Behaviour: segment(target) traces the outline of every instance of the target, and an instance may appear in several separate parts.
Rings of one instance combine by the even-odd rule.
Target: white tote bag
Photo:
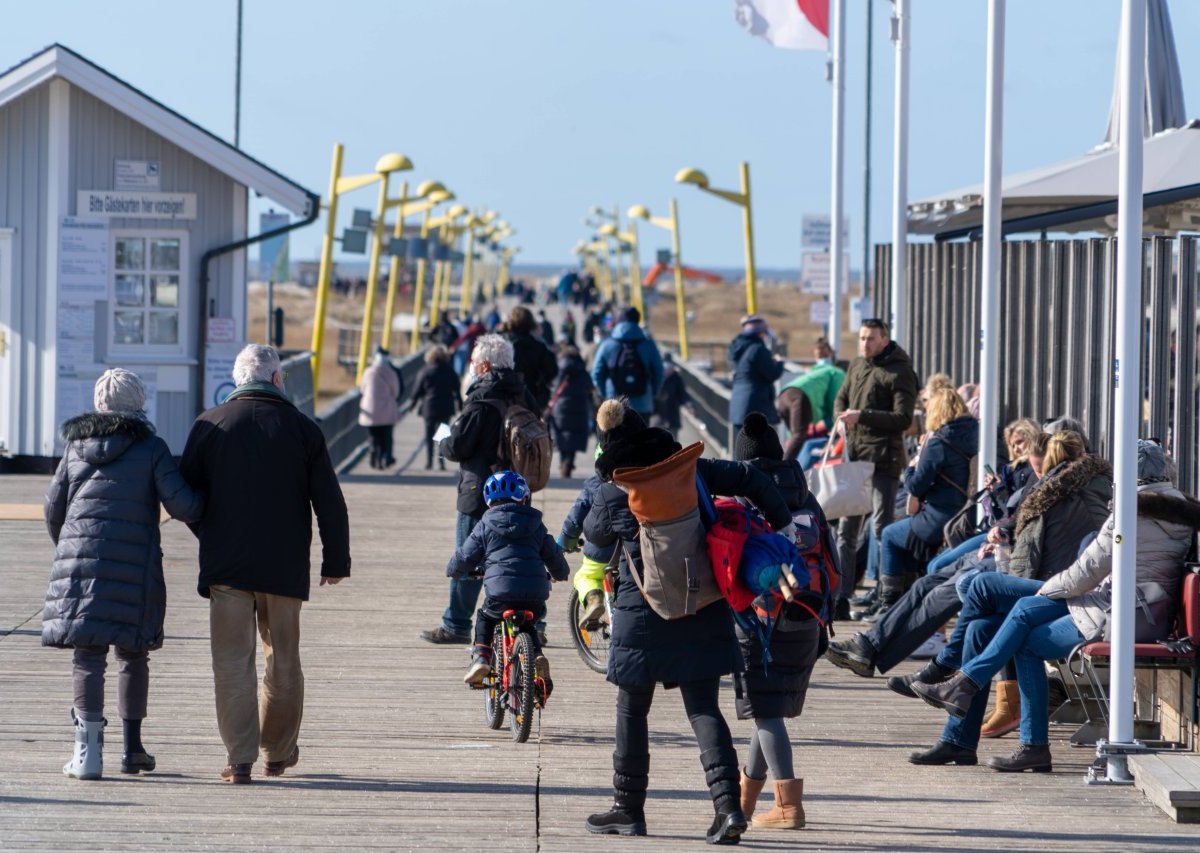
[[[809,488],[816,497],[828,519],[867,515],[874,511],[870,489],[876,465],[871,462],[857,462],[849,460],[848,441],[843,442],[843,452],[840,460],[830,460],[830,452],[839,435],[845,438],[845,425],[839,421],[836,430],[831,436],[820,461],[808,471]]]

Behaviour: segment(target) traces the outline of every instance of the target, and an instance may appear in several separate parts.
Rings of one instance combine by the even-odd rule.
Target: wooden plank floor
[[[70,655],[39,645],[41,603],[52,551],[43,526],[35,521],[0,521],[0,807],[0,850],[266,850],[305,849],[593,851],[699,849],[711,814],[691,733],[675,692],[660,692],[652,713],[651,839],[598,838],[584,833],[583,819],[609,802],[614,689],[582,665],[565,638],[566,585],[557,587],[550,603],[550,646],[556,692],[530,743],[520,746],[482,724],[482,699],[459,682],[468,657],[463,647],[433,647],[418,640],[418,631],[436,625],[447,596],[443,568],[453,544],[453,472],[423,471],[417,465],[396,476],[359,470],[343,479],[352,514],[354,577],[336,588],[316,588],[304,614],[303,647],[307,692],[301,764],[281,779],[233,788],[216,779],[225,757],[215,726],[205,602],[194,593],[196,546],[186,527],[171,521],[163,529],[170,602],[165,647],[152,656],[151,712],[143,735],[161,770],[138,778],[115,772],[121,731],[112,706],[106,779],[88,784],[66,779],[59,771],[70,751]],[[1133,789],[1087,788],[1081,781],[1090,753],[1055,745],[1056,772],[1046,775],[1002,776],[983,768],[916,769],[903,760],[909,750],[934,742],[942,721],[932,710],[821,662],[803,716],[791,724],[798,772],[805,777],[809,827],[801,832],[750,831],[742,846],[761,850],[968,851],[1004,850],[1113,851],[1197,850],[1194,828],[1175,826]],[[0,477],[0,503],[36,503],[45,489],[45,478]],[[556,484],[538,500],[555,530],[579,484]],[[397,430],[397,454],[406,459],[419,442],[418,424],[410,421]],[[732,694],[722,695],[741,751],[745,750],[751,724],[732,720]],[[1009,738],[983,745],[981,758],[1010,750],[1015,743]]]

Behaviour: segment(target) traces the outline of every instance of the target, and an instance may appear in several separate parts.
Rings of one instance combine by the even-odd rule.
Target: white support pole
[[[1140,387],[1140,347],[1142,309],[1143,129],[1146,0],[1123,0],[1121,25],[1119,186],[1116,300],[1114,449],[1114,509],[1113,564],[1109,744],[1130,744],[1133,739],[1135,588],[1137,541],[1137,443],[1141,410]],[[1107,762],[1108,781],[1129,781],[1130,776],[1124,754],[1109,754]]]
[[[977,458],[979,468],[977,482],[984,483],[983,465],[996,462],[999,391],[1000,302],[1002,190],[1004,46],[1005,42],[1005,0],[989,0],[986,84],[984,178],[983,241],[980,346],[980,451]]]
[[[892,21],[892,36],[896,47],[895,64],[894,146],[892,254],[891,287],[891,338],[907,344],[907,309],[905,295],[907,252],[907,191],[908,145],[909,57],[909,0],[895,0],[895,11]]]
[[[831,212],[830,303],[829,342],[837,360],[840,356],[840,343],[842,327],[843,280],[846,274],[844,257],[846,253],[845,238],[841,225],[843,216],[844,155],[845,31],[845,0],[833,0],[830,40],[833,48],[832,101],[833,114]]]

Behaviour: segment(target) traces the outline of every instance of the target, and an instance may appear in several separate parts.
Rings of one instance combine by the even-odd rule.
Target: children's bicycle
[[[613,591],[616,571],[608,568],[604,575],[603,588],[605,613],[599,619],[581,626],[580,621],[582,605],[577,592],[572,591],[568,608],[569,633],[580,657],[589,668],[598,673],[605,674],[611,640],[611,632],[613,616]]]
[[[548,696],[548,686],[544,677],[536,671],[536,658],[532,633],[535,629],[534,614],[529,611],[505,610],[494,632],[492,667],[481,686],[485,693],[485,720],[490,728],[496,730],[502,727],[507,710],[510,718],[510,729],[514,742],[523,743],[528,739],[532,725],[533,711],[544,709]]]

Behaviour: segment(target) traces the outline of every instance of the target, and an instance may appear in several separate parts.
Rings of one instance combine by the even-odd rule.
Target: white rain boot
[[[72,709],[72,718],[75,722],[75,745],[72,760],[64,765],[63,772],[66,776],[82,780],[93,780],[100,779],[102,775],[102,762],[103,730],[107,722],[101,717],[95,717]]]

